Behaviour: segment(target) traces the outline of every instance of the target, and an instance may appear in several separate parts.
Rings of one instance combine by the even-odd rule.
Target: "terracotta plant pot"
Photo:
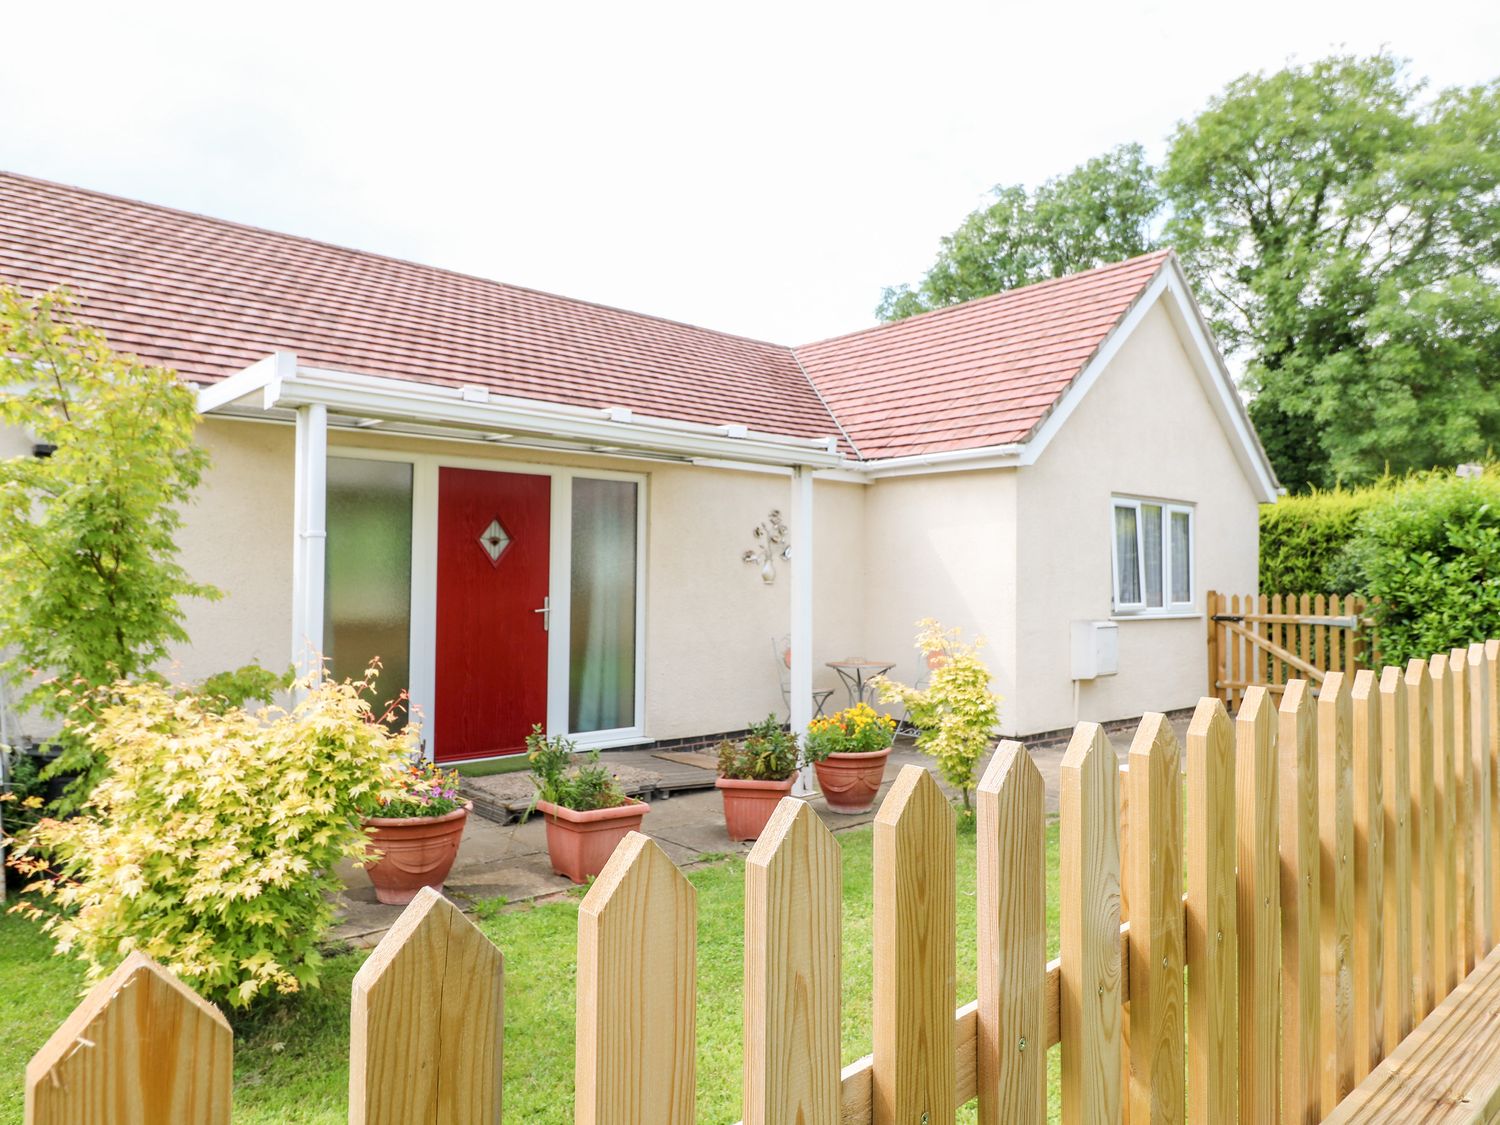
[[[781,781],[744,780],[719,777],[715,783],[723,795],[726,826],[728,835],[733,841],[753,841],[759,837],[781,799],[790,794],[795,780],[794,776]]]
[[[857,753],[832,753],[824,760],[815,763],[819,784],[829,809],[837,813],[854,814],[867,812],[872,806],[881,784],[891,747],[880,751]]]
[[[612,808],[583,811],[577,811],[539,800],[536,809],[544,814],[549,855],[554,871],[579,884],[599,874],[619,843],[629,831],[638,830],[650,805],[632,798],[629,803]]]
[[[463,807],[441,816],[396,818],[373,817],[365,819],[371,851],[380,853],[380,858],[366,868],[379,901],[386,904],[403,905],[409,903],[421,888],[428,886],[440,891],[455,859],[471,806],[467,801]]]

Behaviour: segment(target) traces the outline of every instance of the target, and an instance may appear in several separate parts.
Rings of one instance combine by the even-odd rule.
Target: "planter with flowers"
[[[816,718],[810,723],[806,739],[806,751],[814,763],[820,787],[831,811],[847,814],[865,813],[871,808],[882,782],[896,727],[895,720],[877,712],[865,702],[827,717]]]
[[[629,831],[639,830],[650,805],[625,794],[616,778],[599,763],[598,749],[588,752],[584,764],[579,764],[576,744],[560,736],[548,738],[538,724],[527,738],[528,755],[537,789],[534,808],[544,814],[549,855],[554,871],[580,884],[601,871],[618,844]]]
[[[379,814],[364,818],[371,856],[380,856],[366,867],[380,903],[407,905],[424,886],[440,891],[455,859],[472,804],[461,797],[457,771],[443,771],[425,760],[414,764],[402,775],[395,790],[381,799]]]
[[[797,770],[798,748],[795,736],[784,730],[774,715],[750,728],[750,734],[740,744],[726,740],[719,745],[719,777],[715,783],[723,795],[726,826],[729,837],[736,841],[752,841],[758,838],[782,797],[790,794]]]

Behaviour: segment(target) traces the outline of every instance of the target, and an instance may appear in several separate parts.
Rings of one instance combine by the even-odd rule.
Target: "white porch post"
[[[319,659],[324,651],[324,598],[326,543],[327,429],[326,406],[314,404],[297,407],[295,430],[294,514],[295,526],[293,573],[292,658],[299,671],[310,662]]]
[[[789,529],[792,546],[790,628],[790,729],[800,738],[804,737],[813,715],[812,683],[814,529],[813,510],[813,472],[809,466],[797,466],[793,469]],[[810,765],[804,767],[794,788],[794,795],[803,796],[814,792],[813,771]]]

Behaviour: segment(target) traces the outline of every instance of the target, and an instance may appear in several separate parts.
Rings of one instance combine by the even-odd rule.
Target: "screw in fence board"
[[[1494,917],[1495,903],[1495,857],[1492,851],[1493,816],[1491,764],[1489,755],[1488,698],[1489,672],[1488,659],[1484,644],[1474,643],[1468,648],[1469,746],[1470,773],[1473,798],[1472,847],[1476,926],[1474,936],[1474,953],[1477,959],[1483,959],[1495,943]]]
[[[1354,1080],[1357,1085],[1383,1057],[1384,1007],[1387,1000],[1384,989],[1383,963],[1384,959],[1383,906],[1385,891],[1385,853],[1380,698],[1374,672],[1365,668],[1354,674],[1351,695],[1352,706],[1354,906]]]
[[[1484,642],[1484,652],[1486,756],[1490,782],[1489,789],[1490,816],[1489,821],[1490,843],[1487,850],[1493,864],[1491,882],[1492,891],[1491,934],[1493,942],[1500,943],[1500,640],[1491,639]]]
[[[1188,730],[1186,959],[1188,968],[1188,1076],[1189,1120],[1193,1122],[1234,1122],[1239,1120],[1237,1074],[1239,1047],[1235,794],[1235,766],[1232,728],[1222,701],[1203,699],[1195,711]]]
[[[1457,964],[1459,920],[1461,916],[1458,905],[1456,842],[1454,837],[1455,797],[1452,678],[1449,673],[1447,653],[1441,653],[1430,658],[1432,747],[1434,769],[1433,842],[1433,874],[1436,900],[1434,956],[1435,1002],[1439,1001],[1455,988],[1460,975]]]
[[[1129,771],[1120,778],[1128,791],[1129,820],[1121,832],[1125,894],[1130,904],[1130,933],[1127,941],[1129,1012],[1127,1103],[1131,1125],[1181,1125],[1184,1106],[1184,1036],[1183,1011],[1184,913],[1182,904],[1183,858],[1180,752],[1172,727],[1163,714],[1144,715],[1129,750]]]
[[[501,1120],[501,1088],[503,1057],[503,958],[499,950],[454,906],[433,888],[422,888],[361,967],[352,985],[349,1093],[350,1125],[403,1125],[408,1122],[453,1125],[497,1125]]]
[[[1041,1125],[1045,1122],[1046,1049],[1043,1042],[1043,993],[1046,971],[1044,783],[1026,748],[1016,741],[1001,741],[978,787],[978,885],[977,889],[979,969],[978,1058],[979,1119],[982,1125]]]
[[[1326,1117],[1353,1087],[1354,1059],[1353,930],[1354,915],[1353,786],[1350,687],[1342,672],[1329,672],[1323,682],[1317,704],[1320,860],[1322,888],[1320,919],[1321,1041],[1323,1112]]]
[[[1282,1031],[1282,1122],[1286,1125],[1316,1125],[1321,1121],[1320,1008],[1319,920],[1321,883],[1318,805],[1319,773],[1313,704],[1306,679],[1288,679],[1278,712],[1277,752],[1279,779],[1278,805],[1282,931],[1281,1027]]]
[[[25,1125],[228,1125],[231,1108],[233,1035],[222,1014],[157,963],[139,953],[132,953],[111,975],[95,985],[27,1065],[25,1079]]]
[[[1412,886],[1411,799],[1411,772],[1408,754],[1407,686],[1398,667],[1388,666],[1382,670],[1379,687],[1384,873],[1384,888],[1381,912],[1383,936],[1383,1008],[1382,1055],[1388,1055],[1414,1027],[1412,985],[1413,898],[1407,889]]]
[[[1236,776],[1235,780],[1238,881],[1237,927],[1238,951],[1240,1122],[1250,1125],[1277,1121],[1280,1084],[1280,1063],[1278,1039],[1278,997],[1281,968],[1281,917],[1279,883],[1278,773],[1276,751],[1276,716],[1269,692],[1260,686],[1250,688],[1234,724]]]
[[[575,1121],[580,1125],[693,1125],[695,1118],[696,993],[696,890],[652,839],[633,831],[622,840],[581,903],[579,911],[575,1079]]]
[[[910,764],[901,771],[877,813],[874,830],[875,870],[873,1049],[874,1125],[907,1125],[928,1114],[933,1122],[951,1122],[955,1112],[954,978],[955,950],[955,846],[953,809],[928,770]]]
[[[1122,1114],[1122,979],[1120,927],[1120,882],[1117,787],[1118,761],[1114,749],[1098,723],[1080,723],[1076,728],[1061,765],[1060,851],[1061,935],[1060,1015],[1062,1043],[1062,1117],[1064,1125],[1116,1125]]]
[[[1434,1007],[1439,993],[1436,965],[1438,954],[1437,924],[1439,899],[1437,850],[1437,803],[1433,741],[1432,684],[1429,664],[1421,658],[1410,659],[1403,679],[1407,688],[1408,750],[1411,783],[1412,925],[1413,969],[1412,979],[1413,1023],[1420,1023]]]
[[[817,814],[802,800],[783,798],[745,862],[745,967],[743,1092],[745,1125],[777,1125],[782,1122],[835,1125],[840,1121],[840,1036],[842,895],[840,846]]]
[[[1454,858],[1456,875],[1458,928],[1455,964],[1458,978],[1466,976],[1474,968],[1475,902],[1471,827],[1473,820],[1473,788],[1470,762],[1467,648],[1455,648],[1449,653],[1448,672],[1451,683],[1451,716],[1454,762]]]

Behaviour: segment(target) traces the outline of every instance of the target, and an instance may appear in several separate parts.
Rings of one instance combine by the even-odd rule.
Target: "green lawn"
[[[504,1097],[507,1119],[537,1124],[572,1121],[573,1013],[577,898],[534,907],[522,905],[481,911],[480,925],[506,955],[506,1065]],[[342,1124],[346,1118],[349,983],[364,954],[348,954],[330,959],[325,989],[263,1010],[236,1023],[235,1121],[247,1125]],[[740,1115],[743,862],[735,859],[691,872],[699,906],[698,1120],[733,1123]],[[33,924],[13,915],[0,919],[0,1125],[18,1125],[22,1118],[22,1078],[25,1062],[72,1008],[82,976],[73,962],[49,956],[49,945]],[[867,828],[842,833],[845,902],[843,1043],[846,1063],[871,1051],[872,831]],[[959,837],[957,875],[957,1000],[964,1004],[977,993],[973,837]],[[1056,956],[1057,826],[1047,826],[1050,954]],[[1057,1052],[1052,1052],[1051,1098],[1056,1116]],[[974,1121],[968,1110],[958,1120]]]

